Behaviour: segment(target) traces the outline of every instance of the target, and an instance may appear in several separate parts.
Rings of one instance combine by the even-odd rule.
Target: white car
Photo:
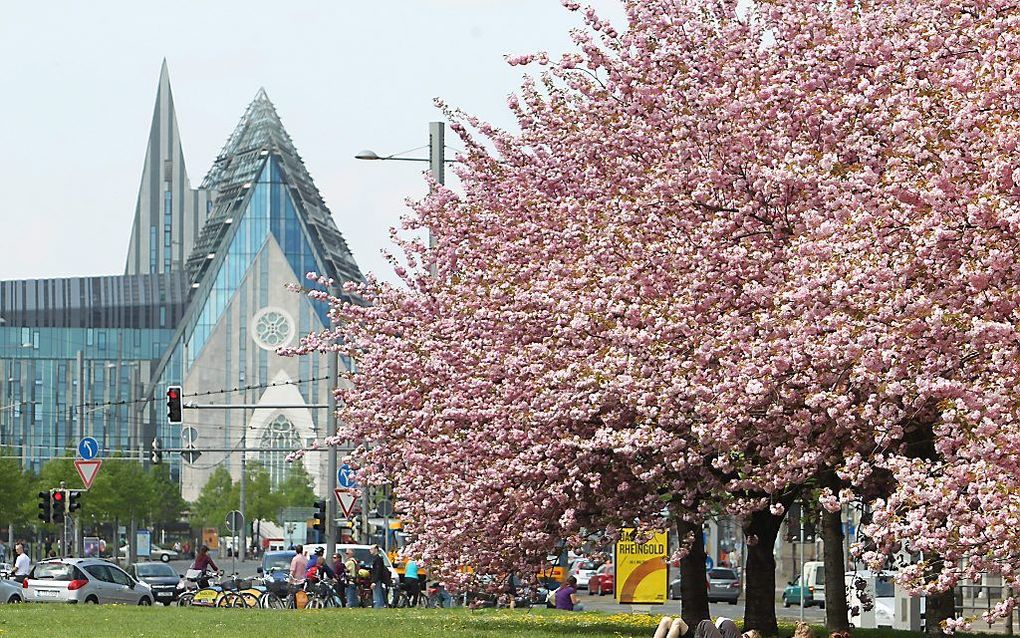
[[[579,589],[588,589],[590,577],[595,573],[597,566],[594,562],[586,558],[578,558],[571,563],[570,573],[576,580]]]
[[[26,580],[22,583],[24,600],[28,602],[58,602],[62,603],[103,604],[115,603],[138,605],[151,605],[154,599],[151,589],[145,584],[137,581],[115,565],[104,560],[94,559],[63,558],[46,560],[36,564]]]
[[[164,549],[152,544],[150,548],[149,560],[158,560],[167,563],[173,560],[177,560],[180,558],[180,554],[173,550]],[[121,547],[120,552],[121,558],[126,559],[128,556],[128,544]],[[139,558],[144,559],[144,557],[140,557]]]

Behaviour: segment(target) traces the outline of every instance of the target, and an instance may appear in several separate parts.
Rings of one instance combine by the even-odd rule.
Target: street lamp
[[[437,184],[445,184],[445,177],[444,164],[455,161],[445,159],[445,122],[429,122],[429,158],[418,158],[398,157],[404,153],[381,156],[371,150],[363,150],[355,155],[355,159],[364,160],[386,160],[420,162],[428,162],[430,166],[430,171]],[[412,150],[418,150],[425,147],[420,147]]]

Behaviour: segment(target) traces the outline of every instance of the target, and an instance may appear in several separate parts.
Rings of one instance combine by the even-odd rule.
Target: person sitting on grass
[[[674,619],[667,616],[662,618],[654,634],[654,638],[682,638],[688,634],[688,627],[684,621],[679,617]]]
[[[582,607],[576,594],[577,590],[577,583],[575,577],[571,576],[564,580],[560,587],[555,591],[555,605],[556,609],[570,611],[581,611]]]

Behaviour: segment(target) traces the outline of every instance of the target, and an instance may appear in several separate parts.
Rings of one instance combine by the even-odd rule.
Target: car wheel
[[[732,605],[737,605],[738,601],[737,599],[734,599],[729,601],[729,603]]]
[[[790,608],[791,604],[789,600],[786,595],[782,595],[782,601],[784,608]]]
[[[152,604],[152,600],[147,597],[143,597],[139,600],[138,604],[141,606],[151,606]]]
[[[164,563],[169,563],[170,561],[170,556],[167,554],[162,554],[160,558],[160,560]]]
[[[10,598],[9,598],[7,602],[11,604],[19,603],[23,601],[22,600],[21,597],[17,594],[12,594]]]
[[[824,601],[818,603],[818,607],[823,610],[825,609],[825,605]]]
[[[97,604],[99,603],[98,599],[94,596],[90,596],[85,599],[85,604]]]

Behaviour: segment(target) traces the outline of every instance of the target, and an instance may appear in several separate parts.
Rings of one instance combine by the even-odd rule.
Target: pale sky
[[[442,116],[433,106],[435,96],[501,126],[513,126],[505,97],[518,89],[524,69],[506,65],[503,55],[545,50],[555,54],[570,48],[569,29],[581,25],[580,14],[566,11],[557,0],[214,0],[175,0],[168,2],[54,0],[46,3],[6,2],[0,25],[0,279],[122,274],[161,62],[167,60],[189,176],[195,188],[260,86],[265,87],[363,271],[395,279],[380,251],[392,248],[388,232],[405,212],[404,199],[424,194],[423,163],[357,161],[352,155],[366,147],[385,155],[428,144],[427,123]],[[617,0],[589,0],[601,14],[622,25],[622,11]],[[446,144],[460,147],[449,130]]]

